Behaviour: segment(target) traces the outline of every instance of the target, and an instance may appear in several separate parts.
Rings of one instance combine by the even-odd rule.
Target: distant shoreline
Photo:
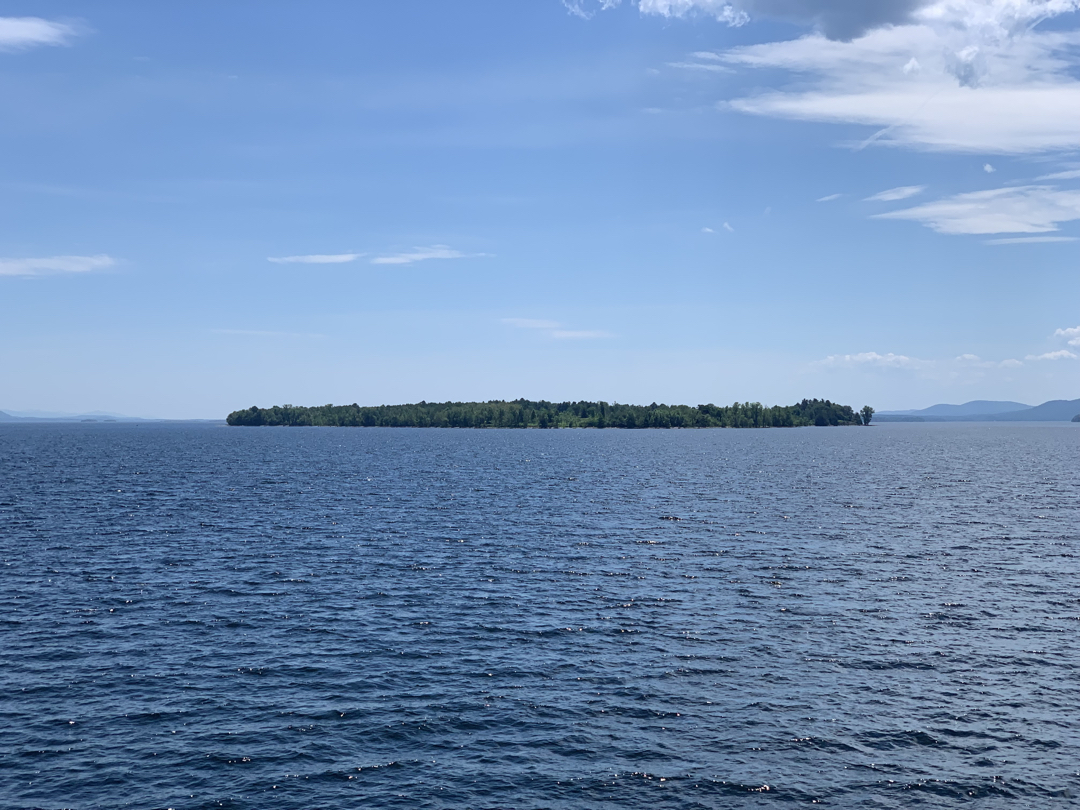
[[[863,425],[863,414],[849,406],[818,399],[805,400],[790,406],[764,406],[757,402],[737,403],[728,406],[706,405],[697,406],[653,404],[647,406],[585,401],[557,403],[519,399],[511,401],[429,403],[425,401],[413,404],[363,407],[358,405],[305,407],[288,405],[262,408],[256,406],[230,413],[226,421],[229,426],[404,427],[549,429],[560,428],[678,429],[683,428],[754,428]],[[868,419],[874,412],[868,407],[863,409]]]

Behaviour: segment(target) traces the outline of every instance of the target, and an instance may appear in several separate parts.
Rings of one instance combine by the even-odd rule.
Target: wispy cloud
[[[0,17],[0,50],[13,51],[39,46],[54,45],[64,45],[79,32],[74,27],[67,24],[35,17]]]
[[[712,234],[715,233],[715,230],[709,227],[703,227],[701,230],[702,233]]]
[[[430,247],[416,247],[410,252],[380,256],[371,260],[371,264],[388,265],[399,265],[434,259],[451,259],[481,257],[488,254],[467,254],[450,248],[444,245],[435,245]]]
[[[301,255],[278,257],[268,257],[268,261],[275,263],[284,264],[298,263],[305,264],[335,264],[352,262],[366,254],[360,253],[345,253],[341,254],[319,254]]]
[[[993,245],[1008,245],[1019,244],[1042,243],[1056,243],[1077,241],[1078,237],[1058,236],[1033,236],[1029,237],[1014,237],[986,240],[984,244]]]
[[[328,336],[323,334],[265,330],[231,329],[212,329],[210,331],[216,334],[257,337],[292,338],[324,338]]]
[[[945,151],[988,153],[1022,153],[1080,148],[1080,31],[1066,25],[1035,27],[1041,20],[1077,11],[1080,0],[892,0],[878,3],[829,0],[801,3],[778,0],[733,1],[733,8],[782,15],[817,23],[820,32],[795,39],[738,47],[720,53],[723,63],[738,67],[788,71],[795,82],[727,103],[724,107],[751,114],[842,124],[860,124],[878,128],[871,142]],[[681,5],[704,8],[705,1],[680,0]]]
[[[941,233],[952,234],[1042,233],[1056,231],[1059,223],[1080,219],[1080,191],[1067,191],[1044,185],[1030,185],[960,194],[916,207],[874,215],[879,218],[917,221]]]
[[[556,321],[541,319],[515,318],[501,318],[501,323],[518,328],[531,329],[557,329],[563,325]]]
[[[841,355],[831,355],[818,363],[824,366],[873,367],[895,369],[916,369],[932,365],[932,361],[923,360],[893,353],[881,354],[877,352],[862,352],[864,353]]]
[[[620,4],[621,0],[594,0],[594,3],[589,0],[562,0],[564,6],[570,14],[585,20],[591,19],[595,14],[597,10],[608,10],[616,7]]]
[[[722,226],[726,231],[730,233],[734,233],[736,231],[735,230],[729,223],[725,221]]]
[[[600,339],[614,337],[610,333],[596,330],[556,330],[552,332],[551,336],[557,339]]]
[[[564,328],[563,324],[554,320],[521,318],[512,317],[499,319],[503,324],[517,328],[539,331],[545,333],[548,337],[560,340],[590,339],[611,338],[612,334],[604,331],[596,330],[579,330]]]
[[[1074,169],[1043,175],[1036,178],[1037,181],[1054,180],[1061,180],[1080,179],[1080,169]]]
[[[0,258],[0,276],[34,276],[69,273],[83,273],[110,267],[116,264],[114,259],[104,254],[90,256],[60,256],[37,258]]]
[[[1014,359],[1008,359],[1000,361],[984,361],[978,355],[972,354],[964,354],[955,358],[955,362],[963,366],[970,366],[987,369],[996,368],[1012,368],[1019,367],[1023,365],[1021,361]]]
[[[874,202],[887,202],[903,200],[917,195],[921,193],[925,190],[925,186],[920,185],[918,186],[906,186],[894,188],[882,191],[868,197],[863,201]]]
[[[1037,355],[1028,355],[1025,359],[1032,361],[1050,361],[1078,359],[1078,355],[1068,350],[1059,350]]]
[[[666,66],[680,69],[702,71],[710,73],[734,73],[733,67],[715,62],[685,61],[680,62],[669,62]]]
[[[833,201],[842,197],[843,195],[839,193],[832,194],[817,198],[816,202],[828,202]]]
[[[849,39],[875,27],[898,25],[910,22],[919,8],[930,4],[931,0],[889,0],[885,2],[853,2],[845,0],[638,0],[636,4],[642,14],[658,15],[668,18],[707,17],[732,27],[746,25],[752,18],[763,17],[818,27],[828,38]],[[572,13],[587,19],[594,15],[585,8],[591,0],[562,0]],[[609,9],[619,6],[622,0],[593,0],[592,8]]]
[[[988,174],[995,173],[997,171],[995,167],[989,163],[985,163],[983,167],[984,172]]]

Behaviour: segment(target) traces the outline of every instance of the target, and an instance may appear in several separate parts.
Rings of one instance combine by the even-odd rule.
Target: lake
[[[890,424],[869,428],[667,431],[228,428],[213,424],[117,424],[0,425],[0,806],[7,808],[699,808],[821,804],[842,808],[1071,806],[1080,799],[1080,424]]]

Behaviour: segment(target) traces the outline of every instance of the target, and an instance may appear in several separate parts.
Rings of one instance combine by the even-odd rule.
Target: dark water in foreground
[[[1080,803],[1080,425],[925,425],[763,431],[460,431],[369,429],[232,429],[208,426],[46,425],[0,427],[0,807],[7,808],[697,808],[824,804],[836,807],[1065,807]]]

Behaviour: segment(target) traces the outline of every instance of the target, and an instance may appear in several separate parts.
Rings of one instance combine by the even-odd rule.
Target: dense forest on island
[[[697,406],[654,404],[644,406],[602,402],[553,402],[520,399],[512,401],[421,403],[364,407],[357,405],[304,407],[289,405],[239,410],[228,415],[227,423],[234,426],[427,427],[460,428],[619,428],[630,429],[661,428],[754,428],[853,425],[863,424],[863,417],[851,407],[826,400],[807,399],[790,406],[767,406],[751,402],[720,406],[710,404]]]

